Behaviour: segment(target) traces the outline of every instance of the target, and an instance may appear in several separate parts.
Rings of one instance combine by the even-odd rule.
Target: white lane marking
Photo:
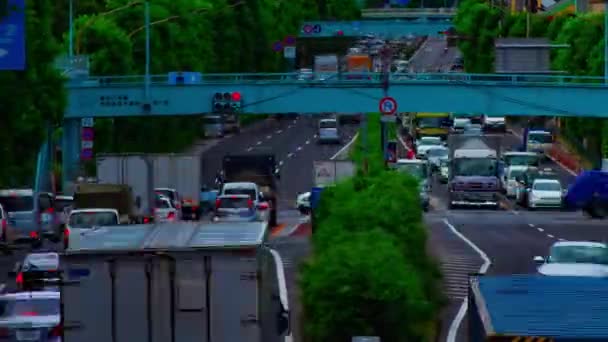
[[[284,264],[282,259],[279,253],[273,249],[269,249],[272,255],[275,262],[276,269],[279,288],[279,298],[282,305],[285,310],[289,313],[289,304],[285,273]],[[290,331],[289,335],[285,336],[284,342],[292,342],[293,338]]]
[[[291,128],[292,126],[293,125],[288,125],[287,128]]]
[[[486,273],[491,264],[491,261],[484,251],[482,250],[466,237],[461,233],[446,219],[442,220],[450,230],[458,237],[471,247],[474,251],[478,253],[482,260],[484,261],[482,265],[479,270],[479,273],[482,274]],[[468,304],[466,297],[463,301],[457,314],[450,325],[447,337],[445,342],[456,342],[457,333],[464,318],[466,314]]]
[[[535,225],[530,223],[531,224],[527,224],[531,227],[535,227]]]
[[[519,215],[519,212],[515,210],[511,210],[510,212],[515,215]]]
[[[275,132],[278,134],[280,134],[284,131],[280,129]]]
[[[255,144],[257,145],[261,145],[262,143],[263,142],[259,141]]]
[[[330,158],[330,160],[333,160],[339,156],[342,152],[348,148],[355,142],[357,137],[358,137],[358,133],[356,134],[355,134],[353,138]]]
[[[554,238],[554,235],[550,234],[547,234],[548,237],[553,238]]]
[[[282,161],[283,160],[279,161],[279,165],[281,166],[285,163]]]
[[[250,147],[246,149],[248,150],[247,151],[249,152],[253,150],[253,149],[254,148]]]
[[[301,151],[302,149],[301,145],[300,147],[299,145],[297,148],[297,151]]]
[[[306,140],[305,144],[310,144],[310,140]]]
[[[567,241],[565,239],[561,238],[557,239],[560,241]]]
[[[319,135],[315,134],[314,133],[313,138],[317,138],[317,136]]]
[[[540,232],[544,232],[544,229],[540,228],[538,228],[536,229]]]
[[[295,153],[290,153],[286,156],[289,158],[291,158],[294,154]]]
[[[273,137],[271,135],[267,135],[266,138],[266,139],[270,139]]]

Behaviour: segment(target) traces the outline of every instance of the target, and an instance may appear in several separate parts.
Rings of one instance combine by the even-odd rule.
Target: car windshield
[[[441,117],[418,117],[416,120],[416,126],[420,128],[438,128],[442,127],[445,118]]]
[[[420,145],[423,146],[436,146],[441,145],[441,141],[440,139],[428,138],[422,138],[420,141]]]
[[[532,143],[538,143],[545,144],[552,143],[552,138],[551,134],[547,133],[529,133],[528,137],[528,141]]]
[[[256,193],[255,189],[241,188],[230,188],[224,190],[223,194],[228,195],[248,195],[251,199],[255,199],[256,197]]]
[[[511,179],[517,179],[517,178],[522,176],[525,174],[526,170],[521,170],[517,169],[519,170],[510,170],[509,173],[508,178]]]
[[[319,124],[319,128],[323,129],[326,128],[336,128],[337,126],[337,125],[336,121],[330,120],[326,121],[321,121]]]
[[[534,191],[535,190],[544,191],[561,191],[562,189],[560,184],[556,182],[535,182],[533,186]]]
[[[505,156],[505,164],[511,166],[539,166],[540,160],[539,156],[533,155],[507,155],[509,156]]]
[[[426,179],[427,177],[427,172],[426,165],[422,164],[410,163],[398,163],[393,167],[401,172],[404,172],[409,174],[416,178],[421,179]]]
[[[430,157],[444,157],[448,155],[448,153],[447,149],[439,148],[433,148],[428,151],[427,154]]]
[[[0,203],[3,207],[6,212],[16,212],[33,211],[33,196],[0,196]]]
[[[549,261],[551,263],[581,263],[604,264],[608,264],[608,248],[595,246],[554,246],[551,250]]]
[[[60,314],[60,303],[59,298],[37,298],[17,299],[10,298],[6,299],[0,299],[0,317],[7,318],[5,317],[22,316],[51,316]]]
[[[82,229],[91,228],[95,226],[109,226],[118,225],[118,220],[115,212],[109,211],[101,211],[97,212],[91,211],[86,211],[84,212],[73,212],[70,216],[68,225],[72,228],[77,228]]]
[[[221,124],[222,120],[221,117],[205,117],[204,120],[204,124],[211,125],[217,124]]]
[[[453,171],[455,176],[478,176],[487,177],[496,176],[496,160],[492,158],[464,158],[460,159],[454,159],[454,169]]]
[[[237,209],[248,208],[249,206],[249,199],[248,197],[236,196],[229,196],[225,197],[221,197],[218,209]]]

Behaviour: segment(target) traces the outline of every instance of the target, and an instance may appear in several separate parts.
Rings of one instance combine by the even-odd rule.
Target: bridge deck
[[[65,113],[65,118],[159,115],[194,115],[211,112],[212,98],[215,93],[238,91],[243,95],[245,113],[281,113],[290,112],[311,113],[330,112],[353,113],[378,111],[378,103],[382,96],[384,82],[379,74],[368,74],[365,79],[347,79],[355,75],[341,74],[322,81],[299,81],[296,74],[205,74],[201,83],[180,85],[169,84],[167,76],[151,76],[149,99],[145,98],[143,76],[91,78],[80,82],[73,82],[67,85],[69,92],[68,107]],[[459,74],[391,74],[389,94],[398,101],[398,111],[427,112],[461,112],[512,115],[538,115],[608,117],[608,110],[604,103],[608,95],[608,86],[601,77],[585,77],[529,75]],[[144,112],[143,103],[150,103],[150,112]]]

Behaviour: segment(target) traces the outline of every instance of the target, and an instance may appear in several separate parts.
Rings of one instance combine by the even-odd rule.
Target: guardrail
[[[325,74],[319,77],[313,74],[293,73],[244,73],[240,74],[204,74],[199,82],[177,84],[169,81],[168,75],[150,75],[150,84],[181,87],[194,86],[204,84],[250,84],[289,85],[346,87],[351,86],[381,86],[385,80],[385,76],[381,73],[347,73]],[[436,73],[391,73],[389,79],[392,84],[439,84],[444,83],[478,85],[509,85],[516,86],[537,85],[570,86],[575,85],[589,87],[608,87],[603,77],[557,75],[497,74]],[[139,75],[132,76],[109,76],[91,77],[80,80],[72,80],[67,83],[68,88],[109,87],[131,86],[144,85],[145,76]]]

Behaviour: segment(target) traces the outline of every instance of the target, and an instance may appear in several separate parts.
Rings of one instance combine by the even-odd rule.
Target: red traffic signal
[[[232,101],[237,102],[241,101],[241,93],[239,92],[233,92],[231,95],[231,97]]]

